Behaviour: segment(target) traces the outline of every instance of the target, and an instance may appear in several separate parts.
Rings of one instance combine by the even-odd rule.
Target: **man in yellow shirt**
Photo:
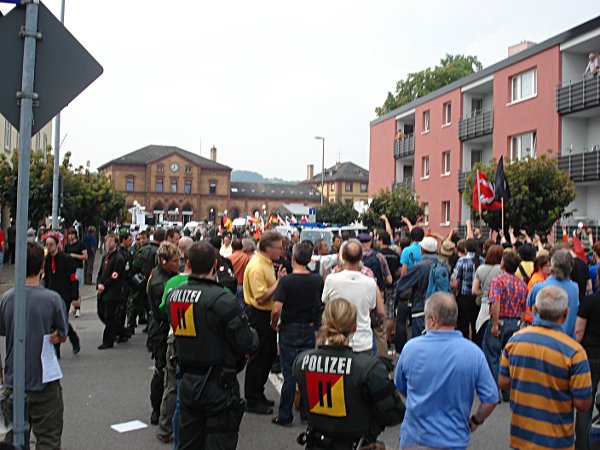
[[[287,274],[283,266],[276,275],[272,261],[280,258],[282,250],[282,242],[283,236],[274,231],[267,231],[260,237],[258,251],[252,258],[245,269],[243,287],[247,313],[250,323],[259,335],[260,345],[258,350],[249,360],[246,368],[245,383],[246,411],[254,413],[270,415],[273,411],[273,402],[266,399],[264,389],[269,373],[277,353],[276,346],[276,334],[270,325],[270,317],[273,304],[273,297],[278,284],[278,280]]]

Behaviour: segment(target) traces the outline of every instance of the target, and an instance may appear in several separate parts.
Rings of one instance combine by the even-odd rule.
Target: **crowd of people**
[[[308,429],[299,439],[310,448],[351,448],[356,444],[377,446],[377,435],[387,426],[401,423],[400,448],[467,448],[472,434],[502,401],[511,401],[510,445],[514,448],[589,448],[587,438],[600,371],[600,302],[598,286],[600,243],[594,243],[592,232],[581,226],[569,237],[564,226],[560,242],[551,245],[545,236],[529,236],[524,230],[492,231],[487,239],[467,220],[464,239],[454,230],[444,237],[402,217],[403,229],[393,230],[387,217],[381,216],[382,227],[357,236],[339,235],[331,241],[300,241],[298,230],[287,237],[274,230],[233,236],[225,229],[213,228],[184,237],[178,229],[131,230],[88,227],[81,242],[77,231],[34,233],[27,254],[28,297],[39,299],[32,319],[42,335],[49,334],[60,358],[60,345],[68,338],[76,355],[81,349],[80,340],[67,318],[72,306],[74,319],[81,316],[81,288],[94,282],[97,290],[97,313],[105,328],[98,349],[104,351],[126,342],[142,327],[155,366],[150,382],[150,423],[156,426],[156,438],[177,448],[235,448],[243,412],[270,415],[273,425],[291,427],[296,411]],[[60,448],[62,401],[51,412],[57,417],[52,423],[29,417],[40,448]],[[27,392],[42,399],[61,386],[58,380],[43,384],[39,357],[28,366]],[[0,301],[0,333],[11,347],[13,290]],[[281,372],[283,380],[279,402],[266,397],[265,388],[270,372]],[[9,395],[11,387],[12,352],[7,351],[5,384]],[[235,376],[245,368],[243,400]],[[480,407],[471,415],[475,392],[479,398]],[[100,253],[99,270],[94,278],[95,253]],[[43,344],[28,340],[34,355]]]

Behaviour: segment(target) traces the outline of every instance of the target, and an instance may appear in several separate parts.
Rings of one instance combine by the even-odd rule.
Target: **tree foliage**
[[[384,227],[384,223],[380,218],[383,213],[387,216],[393,228],[398,228],[402,226],[401,216],[405,216],[415,224],[418,217],[423,214],[423,208],[413,190],[407,187],[395,187],[393,191],[385,190],[381,190],[379,194],[373,198],[368,210],[363,213],[361,217],[362,223],[370,229],[378,227]]]
[[[126,201],[124,195],[115,191],[110,182],[104,175],[90,172],[88,168],[79,167],[74,169],[70,161],[71,153],[66,152],[59,170],[63,177],[63,204],[60,214],[68,226],[76,220],[86,225],[98,224],[102,220],[117,220],[122,218]],[[51,215],[52,201],[53,168],[54,160],[50,150],[31,151],[30,169],[29,222],[35,227],[44,222],[47,217]],[[0,203],[9,207],[13,218],[16,214],[18,171],[18,153],[16,149],[10,159],[3,154],[0,159]]]
[[[328,202],[317,208],[316,214],[316,218],[319,222],[323,222],[331,224],[349,225],[356,221],[359,215],[352,205],[348,205],[340,202]]]
[[[511,199],[505,203],[505,230],[512,226],[515,230],[524,229],[532,236],[535,231],[544,235],[549,232],[554,224],[561,217],[566,207],[576,198],[575,183],[569,179],[569,173],[559,170],[556,158],[542,154],[539,158],[516,161],[505,165],[505,171],[511,191]],[[483,220],[493,229],[501,229],[501,210],[495,211],[483,211]],[[475,177],[475,169],[466,176],[466,183],[463,198],[468,205],[472,205],[472,196]],[[493,181],[497,163],[494,159],[487,164],[479,164],[475,166],[485,173],[489,180]],[[473,217],[479,218],[479,211],[473,211]]]
[[[440,60],[440,65],[414,73],[409,73],[405,79],[402,79],[396,83],[396,95],[388,92],[387,97],[383,105],[375,110],[377,115],[381,116],[403,105],[411,102],[429,93],[445,86],[463,77],[478,71],[482,70],[483,67],[476,56],[452,55],[448,54]]]

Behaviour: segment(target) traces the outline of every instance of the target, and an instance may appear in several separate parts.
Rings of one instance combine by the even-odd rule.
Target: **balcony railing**
[[[413,156],[415,149],[414,134],[410,133],[401,139],[395,139],[393,146],[394,157],[396,159],[409,156]]]
[[[559,114],[564,115],[596,107],[600,105],[600,76],[596,76],[583,79],[579,81],[573,82],[569,80],[568,84],[564,86],[557,86],[556,91],[556,107]]]
[[[407,187],[414,190],[414,179],[411,177],[405,177],[404,179],[396,182],[392,184],[392,188],[396,187],[400,188],[405,187]]]
[[[487,135],[492,134],[493,130],[493,111],[492,109],[481,112],[477,112],[470,117],[459,120],[458,134],[461,141],[464,141]]]
[[[458,174],[458,180],[457,178],[458,184],[457,182],[459,192],[464,192],[466,183],[466,178],[471,171],[459,171]]]
[[[592,181],[596,181],[600,180],[600,151],[596,151],[572,154],[567,151],[558,159],[558,164],[559,168],[569,172],[571,180],[577,182]]]

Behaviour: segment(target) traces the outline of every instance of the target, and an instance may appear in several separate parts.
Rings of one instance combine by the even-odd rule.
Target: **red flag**
[[[481,209],[486,210],[494,210],[501,209],[501,202],[496,201],[494,200],[495,196],[494,189],[484,173],[483,173],[478,170],[476,176],[473,189],[472,200],[472,208],[478,211],[480,206],[479,202],[481,202]],[[479,188],[477,187],[479,182]]]

